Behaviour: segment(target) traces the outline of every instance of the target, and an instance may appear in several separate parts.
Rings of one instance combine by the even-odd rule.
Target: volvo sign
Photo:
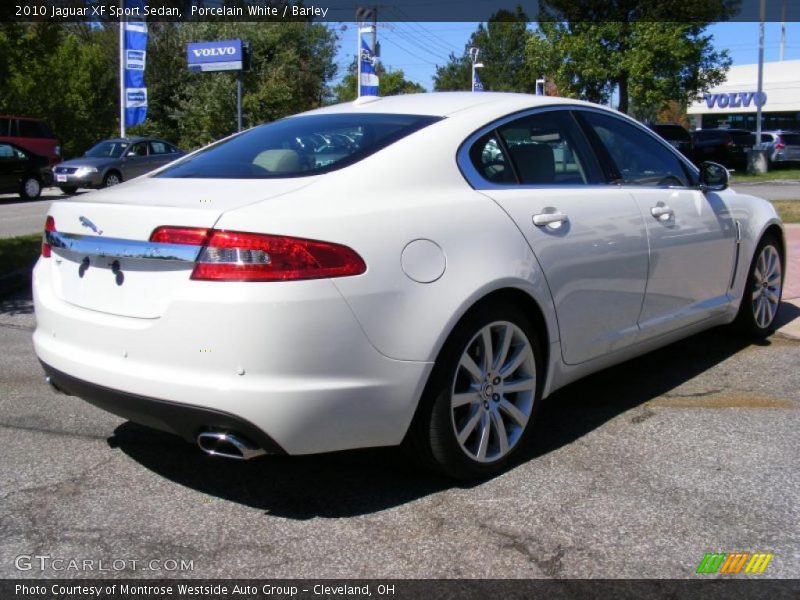
[[[706,93],[703,97],[708,108],[714,108],[715,106],[721,108],[730,108],[749,107],[752,103],[757,107],[765,105],[767,100],[767,95],[763,92],[747,92],[715,93]]]
[[[212,42],[204,42],[188,43],[187,48],[187,59],[189,71],[227,71],[234,70],[239,71],[243,69],[244,56],[242,41],[237,39]]]

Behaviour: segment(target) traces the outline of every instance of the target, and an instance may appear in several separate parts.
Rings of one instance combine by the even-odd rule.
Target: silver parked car
[[[62,162],[53,168],[54,182],[65,193],[72,194],[79,188],[95,188],[108,187],[139,176],[171,162],[185,155],[183,151],[171,144],[159,139],[136,137],[104,140],[87,151],[82,157]]]
[[[761,144],[760,148],[768,151],[768,159],[770,163],[793,162],[800,162],[800,133],[796,132],[782,131],[771,131],[767,132],[762,132]]]

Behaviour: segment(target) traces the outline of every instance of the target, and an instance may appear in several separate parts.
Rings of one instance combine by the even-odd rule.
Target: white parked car
[[[453,477],[475,477],[497,472],[523,443],[542,398],[576,379],[713,326],[736,322],[748,333],[762,337],[772,331],[781,294],[785,247],[781,222],[769,202],[727,189],[727,170],[709,162],[699,170],[662,139],[627,116],[587,103],[551,97],[492,93],[438,93],[363,100],[316,110],[252,129],[208,147],[150,175],[88,196],[54,203],[47,218],[43,252],[34,272],[35,349],[53,386],[134,421],[183,436],[211,453],[248,459],[265,453],[302,454],[405,443],[426,463]],[[348,137],[354,144],[313,146],[298,139]]]

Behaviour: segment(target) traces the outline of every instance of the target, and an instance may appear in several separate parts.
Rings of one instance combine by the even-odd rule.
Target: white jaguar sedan
[[[727,189],[728,172],[710,162],[698,170],[670,145],[629,117],[595,105],[559,98],[493,93],[441,93],[370,99],[320,109],[254,128],[212,145],[151,174],[107,190],[53,204],[46,221],[42,255],[34,271],[36,352],[53,386],[131,420],[183,436],[211,454],[247,459],[267,453],[305,454],[404,443],[427,464],[454,478],[482,476],[498,471],[524,442],[541,399],[571,381],[710,327],[735,322],[752,336],[771,333],[781,295],[785,247],[781,221],[768,202]]]

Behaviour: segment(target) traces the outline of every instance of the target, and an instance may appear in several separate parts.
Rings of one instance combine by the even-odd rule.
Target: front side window
[[[441,119],[433,116],[392,114],[368,114],[337,113],[292,117],[257,127],[222,142],[215,144],[163,171],[155,176],[170,178],[239,178],[246,179],[299,177],[324,173],[355,163],[410,134]]]
[[[669,187],[676,186],[689,186],[688,174],[678,157],[650,134],[627,122],[613,116],[591,111],[581,111],[581,116],[589,126],[590,132],[594,133],[600,144],[606,151],[611,161],[611,183]]]
[[[139,142],[141,143],[134,144],[131,148],[126,154],[126,156],[135,157],[146,157],[148,153],[147,144],[146,142]]]

